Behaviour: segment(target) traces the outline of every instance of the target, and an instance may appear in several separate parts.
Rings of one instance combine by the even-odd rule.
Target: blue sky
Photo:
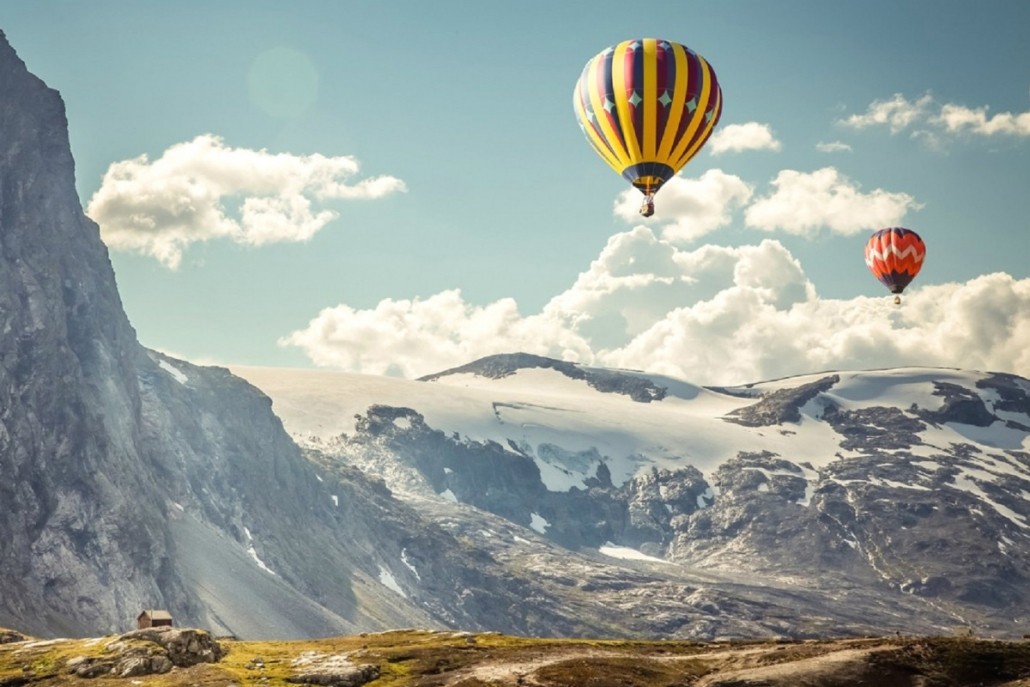
[[[144,344],[201,363],[326,367],[416,377],[492,353],[523,350],[586,363],[653,370],[702,383],[734,383],[823,369],[928,364],[1030,373],[1030,40],[1030,4],[1018,2],[679,2],[633,6],[623,2],[192,2],[3,0],[0,27],[31,71],[61,92],[66,104],[80,198],[108,243],[125,307]],[[570,95],[583,64],[597,52],[623,39],[649,36],[682,42],[706,57],[718,74],[725,98],[721,125],[704,150],[657,196],[657,215],[644,222],[620,178],[593,153],[574,120]],[[861,249],[872,230],[894,224],[916,229],[928,244],[927,264],[898,309],[864,266]]]

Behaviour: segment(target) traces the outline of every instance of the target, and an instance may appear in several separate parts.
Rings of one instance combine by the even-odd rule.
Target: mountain
[[[248,639],[313,637],[408,627],[495,631],[518,635],[702,638],[878,634],[895,630],[935,634],[960,625],[999,635],[1023,631],[1027,616],[1028,440],[1030,383],[1016,376],[952,370],[902,370],[829,373],[733,388],[707,388],[636,372],[592,368],[521,354],[491,357],[417,382],[324,372],[202,367],[141,347],[121,304],[108,252],[77,198],[64,107],[59,94],[30,73],[0,32],[0,365],[0,625],[40,636],[92,636],[126,630],[143,608],[167,608],[178,622]]]
[[[438,520],[453,519],[452,529],[509,566],[532,570],[540,587],[569,603],[608,606],[610,623],[621,631],[681,636],[854,634],[870,631],[949,632],[957,625],[1004,636],[1024,633],[1030,614],[1030,381],[1008,374],[922,368],[821,373],[736,387],[708,388],[639,372],[591,368],[523,354],[494,356],[414,382],[336,372],[235,367],[234,371],[268,393],[287,430],[328,468],[342,465],[381,475],[391,492]],[[499,517],[487,526],[478,517],[482,512]]]
[[[76,191],[64,106],[60,96],[29,71],[0,32],[0,342],[0,624],[40,635],[90,635],[127,629],[144,608],[167,608],[179,622],[248,637],[305,637],[413,625],[439,627],[449,620],[469,620],[458,611],[438,619],[426,606],[398,595],[380,582],[383,556],[392,560],[413,531],[422,533],[407,549],[422,556],[428,570],[454,548],[451,538],[385,492],[379,484],[353,472],[325,481],[286,434],[264,395],[224,369],[199,367],[141,347],[123,309],[110,260],[96,224],[84,216]],[[462,567],[448,564],[448,575]]]

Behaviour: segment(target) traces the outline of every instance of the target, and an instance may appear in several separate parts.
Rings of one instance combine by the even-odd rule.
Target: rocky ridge
[[[407,532],[378,513],[398,506],[387,498],[376,505],[362,499],[376,488],[357,476],[344,485],[324,482],[288,437],[263,394],[223,369],[192,365],[141,347],[122,307],[111,264],[97,226],[84,215],[76,190],[64,106],[59,94],[32,74],[0,33],[0,253],[0,504],[0,622],[35,634],[72,636],[124,629],[142,608],[165,607],[181,622],[245,636],[305,636],[414,624],[434,626],[444,622],[380,584],[375,550]],[[355,500],[345,510],[337,503],[348,487]]]
[[[451,515],[464,534],[502,561],[538,556],[537,583],[588,589],[609,606],[620,606],[631,593],[653,630],[673,636],[711,637],[744,633],[808,636],[809,632],[859,633],[880,626],[915,632],[969,625],[1006,635],[1020,634],[1030,617],[1027,593],[1030,472],[1030,382],[1014,375],[926,369],[831,373],[699,393],[689,390],[648,402],[620,401],[609,418],[603,407],[622,394],[584,388],[582,401],[572,400],[566,367],[520,356],[486,359],[431,378],[437,389],[431,398],[412,388],[407,406],[371,403],[346,434],[305,439],[326,465],[343,464],[380,472],[395,493],[441,520],[462,505],[492,513],[523,531],[536,531],[532,546],[504,536],[492,524],[486,537],[477,515]],[[639,426],[651,427],[620,455],[603,437],[640,407]],[[595,429],[560,425],[561,419],[585,412],[597,414]],[[274,377],[255,374],[255,381],[275,399],[280,398]],[[448,410],[452,393],[455,407],[482,407],[459,417]],[[566,552],[564,558],[536,545],[541,539]],[[634,433],[637,420],[625,420],[623,432]],[[663,413],[661,430],[648,413]],[[560,396],[548,393],[551,383],[560,386]],[[548,477],[560,469],[564,483]],[[671,456],[662,447],[678,446]]]

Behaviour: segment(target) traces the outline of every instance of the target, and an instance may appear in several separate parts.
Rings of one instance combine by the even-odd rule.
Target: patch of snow
[[[400,429],[410,429],[412,425],[410,417],[398,417],[393,420],[394,426]]]
[[[273,409],[294,437],[314,436],[328,442],[354,431],[354,417],[364,415],[371,404],[413,408],[434,429],[470,442],[493,442],[529,456],[539,468],[544,485],[555,492],[584,487],[603,460],[616,487],[653,468],[675,470],[691,465],[707,476],[740,452],[768,451],[806,465],[799,474],[808,484],[799,504],[808,505],[819,480],[819,470],[839,459],[862,455],[839,447],[843,439],[821,416],[830,401],[847,410],[882,405],[939,409],[946,399],[934,395],[934,381],[946,381],[973,390],[982,373],[926,368],[904,368],[880,371],[839,372],[840,382],[802,407],[802,418],[787,431],[774,427],[749,427],[724,420],[728,413],[756,402],[754,396],[817,381],[831,373],[794,377],[720,391],[683,384],[660,401],[639,404],[623,394],[602,392],[549,368],[524,369],[498,380],[474,375],[446,375],[433,383],[330,371],[235,367],[231,370],[260,388],[273,399]],[[933,460],[954,443],[984,443],[1001,448],[1030,450],[1030,436],[999,423],[985,429],[950,423],[939,427],[929,426],[918,434],[924,443],[898,450],[925,459],[916,465],[932,472],[940,466]],[[989,469],[1030,478],[1030,470],[1003,459]],[[389,486],[403,492],[410,479],[392,472],[384,476]],[[714,489],[697,498],[698,507],[708,506],[718,491]],[[456,502],[450,490],[440,496]]]
[[[1007,507],[993,500],[980,486],[981,481],[991,482],[993,475],[985,471],[980,471],[964,466],[962,473],[954,477],[953,484],[955,488],[971,493],[993,509],[1000,515],[1023,529],[1030,529],[1030,524],[1026,523],[1026,518]]]
[[[873,406],[894,406],[904,409],[914,405],[927,410],[939,410],[945,402],[945,397],[935,395],[934,381],[946,380],[965,386],[971,386],[979,377],[964,372],[919,368],[898,368],[890,370],[845,373],[840,375],[842,380],[827,395],[846,408],[851,409]]]
[[[630,547],[618,546],[609,541],[599,548],[599,552],[604,555],[614,558],[629,560],[640,560],[668,564],[673,564],[661,558],[650,556]]]
[[[903,483],[883,478],[875,479],[870,477],[869,483],[877,485],[900,489],[906,489],[926,491],[933,491],[930,487],[913,483]]]
[[[710,502],[714,501],[715,497],[715,492],[712,486],[708,486],[704,492],[698,495],[696,500],[698,508],[704,508],[708,506]]]
[[[986,427],[981,427],[959,423],[947,423],[947,427],[957,433],[965,440],[1001,449],[1020,450],[1030,450],[1030,433],[1010,427],[1004,422],[997,421]]]
[[[553,457],[555,453],[554,447],[549,447],[545,453],[545,457],[536,456],[535,462],[539,470],[542,482],[549,491],[566,492],[575,487],[584,489],[586,480],[590,475],[584,471],[573,471],[564,466],[560,457]],[[572,454],[568,452],[558,452],[567,456]]]
[[[993,414],[1002,420],[1016,422],[1025,426],[1030,424],[1030,416],[1024,413],[1002,410],[996,408],[996,404],[1003,401],[997,389],[991,388],[980,389],[980,394],[988,408]],[[1025,393],[1030,394],[1030,385],[1025,384],[1023,380],[1016,379],[1017,385],[1021,387]]]
[[[339,506],[339,502],[338,495],[333,494],[331,496],[334,506],[338,507]]]
[[[550,527],[550,523],[538,514],[534,512],[535,513],[531,513],[531,517],[530,528],[541,534],[546,534],[546,530]]]
[[[188,381],[188,377],[180,370],[163,359],[158,359],[157,362],[159,367],[165,371],[181,385],[186,385]]]
[[[940,470],[943,466],[939,462],[933,461],[912,461],[910,464],[932,474]]]
[[[449,488],[438,494],[446,500],[451,502],[458,503],[458,499],[457,498]]]
[[[244,527],[244,531],[248,545],[247,552],[256,563],[259,568],[276,577],[277,573],[267,566],[259,557],[253,542],[253,538],[248,528]]]
[[[401,560],[404,565],[415,575],[416,579],[421,580],[420,576],[417,570],[414,566],[409,560],[407,556],[406,548],[401,550]]]
[[[762,483],[758,485],[757,491],[760,492],[764,493],[769,491],[769,486],[768,482],[762,482]]]
[[[380,565],[379,568],[379,581],[385,586],[405,598],[407,598],[407,596],[398,583],[390,571]]]

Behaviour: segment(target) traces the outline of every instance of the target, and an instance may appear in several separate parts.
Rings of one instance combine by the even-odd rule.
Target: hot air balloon
[[[897,227],[879,230],[870,237],[865,248],[865,261],[873,275],[893,293],[897,294],[894,300],[895,304],[900,304],[901,300],[900,295],[919,272],[923,264],[926,251],[924,242],[917,233],[909,229]]]
[[[651,38],[624,41],[606,49],[586,63],[573,94],[574,108],[581,127],[594,149],[610,166],[644,194],[643,214],[648,217],[654,212],[653,195],[698,152],[713,132],[722,112],[722,94],[715,72],[704,58],[680,43]]]

